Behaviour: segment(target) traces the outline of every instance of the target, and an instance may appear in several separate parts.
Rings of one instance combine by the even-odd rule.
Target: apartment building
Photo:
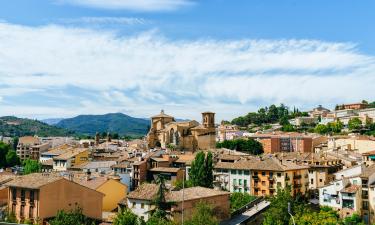
[[[280,160],[274,158],[258,159],[244,160],[237,161],[233,163],[225,162],[220,162],[215,165],[214,170],[214,184],[216,188],[233,192],[245,192],[257,196],[271,196],[275,194],[278,188],[284,188],[287,186],[291,186],[292,194],[295,195],[298,193],[302,194],[306,194],[309,186],[308,179],[308,166],[295,164],[297,163]]]
[[[330,137],[328,140],[328,149],[331,150],[345,150],[355,152],[361,154],[375,150],[375,138],[366,136],[333,136],[335,137]]]
[[[73,148],[60,155],[53,157],[53,170],[56,171],[65,171],[77,165],[79,165],[83,163],[88,162],[89,158],[89,153],[88,149],[84,148]]]
[[[132,168],[133,173],[132,180],[132,190],[136,189],[138,187],[144,182],[147,180],[147,161],[143,160],[145,161],[137,161],[133,163]]]
[[[182,194],[182,190],[178,191],[166,191],[165,196],[167,202],[173,202],[173,206],[168,210],[171,214],[172,219],[179,222],[182,214],[182,202],[183,200],[184,218],[187,219],[191,218],[196,205],[200,202],[204,202],[212,206],[216,217],[220,220],[228,219],[230,216],[229,198],[230,194],[229,192],[220,191],[202,187],[184,188],[184,195]],[[134,191],[128,194],[127,200],[125,199],[120,203],[120,207],[128,207],[135,214],[147,221],[150,217],[150,212],[154,207],[153,203],[159,189],[159,185],[145,183],[141,185]]]
[[[50,144],[48,143],[41,143],[41,142],[38,137],[28,136],[24,136],[26,137],[20,137],[18,143],[16,152],[18,156],[19,156],[21,160],[29,159],[38,160],[41,153],[45,152],[46,151],[50,148]]]
[[[326,137],[318,135],[306,135],[298,133],[292,133],[266,134],[256,134],[249,137],[258,141],[262,144],[264,152],[266,153],[289,152],[313,152],[314,147],[322,143],[326,142]]]
[[[14,213],[18,221],[21,222],[27,220],[38,223],[43,224],[50,219],[56,216],[57,212],[61,210],[69,211],[77,207],[81,207],[85,216],[98,220],[101,220],[102,216],[102,208],[103,194],[83,186],[64,178],[57,174],[34,173],[29,175],[19,176],[6,184],[9,188],[9,194],[8,205],[10,213]]]

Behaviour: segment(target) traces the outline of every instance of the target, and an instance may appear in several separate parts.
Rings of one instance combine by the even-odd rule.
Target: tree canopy
[[[214,212],[211,206],[203,202],[199,202],[195,207],[195,209],[190,220],[188,220],[184,223],[187,225],[218,225],[218,221],[214,215]]]
[[[220,142],[216,144],[216,148],[226,148],[239,151],[246,152],[254,155],[258,155],[263,153],[263,147],[261,143],[253,139],[236,139],[234,140],[226,140],[222,142]]]
[[[351,130],[358,130],[362,128],[362,121],[358,118],[351,118],[348,123],[348,128]]]
[[[0,168],[10,167],[21,164],[20,163],[20,160],[16,153],[17,152],[13,150],[11,146],[2,142],[0,142]]]
[[[36,160],[26,159],[28,160],[23,161],[23,168],[24,166],[23,172],[25,175],[27,174],[39,172],[41,171],[41,166],[42,166],[40,162]]]
[[[203,151],[197,153],[193,162],[192,163],[191,168],[189,172],[189,181],[192,186],[198,186],[211,188],[213,185],[213,157],[211,152],[208,152],[206,157]]]
[[[75,209],[70,211],[66,211],[62,210],[58,212],[55,218],[50,221],[50,224],[53,225],[95,225],[95,221],[94,220],[89,218],[84,215],[83,216],[82,209],[78,207]]]
[[[235,193],[231,193],[230,198],[230,208],[232,212],[233,212],[241,208],[252,201],[256,199],[256,197],[251,195],[247,193],[233,192]]]
[[[137,215],[133,213],[130,209],[126,208],[126,209],[120,211],[117,215],[114,220],[114,225],[141,225],[144,223]]]

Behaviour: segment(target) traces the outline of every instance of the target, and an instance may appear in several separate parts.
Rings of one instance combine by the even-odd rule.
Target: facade
[[[147,161],[138,161],[133,163],[132,168],[133,173],[132,176],[132,190],[136,189],[139,186],[144,182],[147,180]]]
[[[38,137],[27,136],[19,138],[18,146],[17,147],[17,151],[16,149],[17,154],[20,158],[22,160],[28,159],[39,160],[39,158],[40,154],[48,150],[51,144],[47,143],[41,143]]]
[[[53,170],[56,171],[65,171],[71,168],[72,167],[79,165],[83,163],[88,162],[89,157],[89,153],[88,149],[84,148],[73,148],[62,154],[58,156],[53,157]]]
[[[275,194],[278,188],[284,188],[289,185],[291,186],[292,195],[296,195],[297,193],[306,194],[308,190],[309,183],[308,182],[308,166],[298,165],[296,163],[280,160],[274,158],[258,159],[241,160],[234,162],[220,162],[215,165],[214,170],[214,185],[216,189],[226,190],[232,192],[245,192],[255,196],[271,196]]]
[[[360,137],[333,137],[328,140],[328,149],[333,150],[338,150],[336,149],[352,151],[361,154],[372,151],[375,149],[375,139],[371,139],[373,138],[358,136]]]
[[[321,117],[325,117],[330,111],[330,110],[323,107],[321,106],[323,105],[319,105],[319,106],[310,111],[309,114],[312,117],[318,118]]]
[[[184,195],[182,194],[182,190],[178,191],[166,191],[165,196],[167,202],[174,202],[170,209],[172,220],[179,221],[182,215],[182,196],[184,196],[184,218],[189,219],[193,213],[196,205],[200,202],[204,202],[212,206],[216,217],[220,220],[224,220],[230,217],[229,197],[230,193],[201,187],[184,188]],[[150,217],[150,211],[154,208],[153,201],[159,189],[159,186],[155,184],[145,184],[140,185],[135,191],[129,193],[126,203],[125,200],[119,206],[125,207],[127,206],[135,214],[147,221]]]
[[[147,136],[148,145],[150,148],[161,147],[165,148],[169,145],[173,145],[180,150],[184,150],[193,151],[201,149],[211,149],[215,148],[216,143],[215,136],[216,138],[215,121],[215,114],[210,112],[206,112],[202,113],[202,124],[200,124],[194,120],[190,121],[176,122],[173,117],[165,114],[163,110],[159,115],[153,116],[151,119],[151,127],[149,132]]]
[[[50,219],[56,216],[57,212],[61,210],[71,210],[78,206],[82,208],[84,215],[90,218],[101,220],[102,216],[102,204],[103,194],[66,179],[56,174],[49,174],[39,173],[20,176],[9,182],[6,184],[9,188],[9,197],[8,201],[9,211],[15,214],[18,221],[22,222],[26,220],[36,222],[41,224]]]

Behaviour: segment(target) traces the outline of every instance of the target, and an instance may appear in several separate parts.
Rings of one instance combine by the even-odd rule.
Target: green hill
[[[30,136],[36,135],[41,137],[52,136],[69,136],[74,134],[66,129],[55,127],[57,126],[52,126],[37,120],[27,119],[10,116],[6,116],[4,117],[0,117],[0,136],[25,136],[32,135]]]
[[[117,133],[122,136],[142,136],[147,134],[150,122],[150,120],[131,117],[127,115],[120,113],[110,113],[112,114],[98,115],[82,115],[72,118],[64,119],[55,125],[81,134],[91,135],[95,135],[96,132],[104,132]]]

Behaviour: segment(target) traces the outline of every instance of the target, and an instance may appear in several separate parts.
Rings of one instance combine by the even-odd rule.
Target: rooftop
[[[155,172],[162,172],[177,173],[180,169],[181,168],[167,167],[155,167],[157,168],[152,168],[148,171]]]
[[[84,148],[73,148],[75,149],[71,149],[64,153],[53,158],[53,159],[60,160],[66,160],[71,158],[83,152],[88,151],[88,149]]]
[[[183,195],[182,194],[182,190],[169,192],[166,196],[167,201],[176,202],[181,202],[182,200],[182,195],[184,198],[185,201],[210,197],[222,195],[228,195],[229,197],[230,193],[228,192],[215,190],[213,189],[202,187],[192,187],[190,188],[185,188],[183,191]]]
[[[9,182],[5,185],[12,187],[17,187],[24,188],[37,189],[41,187],[50,183],[52,183],[64,178],[58,174],[54,173],[34,173],[26,175],[20,176],[15,177],[12,181]]]
[[[159,189],[159,186],[156,184],[152,184],[144,183],[141,185],[135,190],[129,193],[127,197],[129,198],[127,199],[131,199],[148,200],[153,200],[157,193]]]

